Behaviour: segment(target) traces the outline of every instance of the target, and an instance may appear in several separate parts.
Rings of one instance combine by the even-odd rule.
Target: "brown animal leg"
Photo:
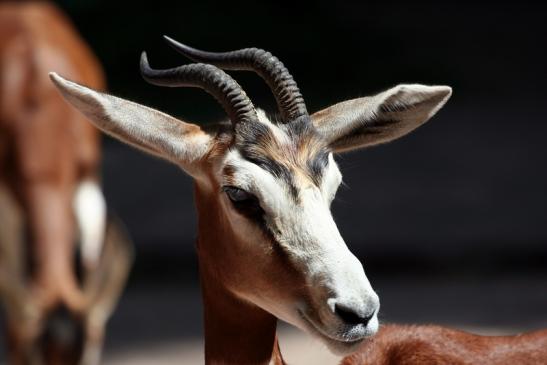
[[[30,183],[26,190],[27,203],[26,208],[33,246],[33,259],[36,266],[34,276],[36,286],[40,294],[44,293],[45,306],[53,305],[56,300],[64,301],[67,306],[72,309],[81,307],[82,298],[80,298],[78,284],[75,280],[72,263],[73,259],[74,245],[73,218],[71,208],[72,196],[63,189],[49,184],[39,183]]]

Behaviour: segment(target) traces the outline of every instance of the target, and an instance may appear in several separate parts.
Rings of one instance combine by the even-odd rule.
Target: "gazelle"
[[[71,77],[100,89],[105,86],[100,64],[63,13],[46,2],[0,3],[0,183],[8,192],[1,207],[3,220],[0,224],[0,300],[6,310],[10,363],[15,364],[97,364],[105,325],[124,285],[131,261],[131,250],[122,231],[111,224],[107,227],[106,206],[99,184],[100,143],[98,131],[63,101],[49,81],[47,70],[58,69]],[[28,239],[28,245],[24,247],[23,232]]]
[[[482,336],[438,326],[429,326],[387,325],[382,327],[376,336],[367,343],[363,344],[359,351],[343,360],[340,365],[470,365],[474,364],[489,365],[538,365],[547,364],[547,329],[513,336]]]
[[[172,87],[199,87],[213,95],[226,111],[230,121],[204,126],[185,122],[145,106],[102,93],[65,79],[55,73],[50,76],[65,98],[105,132],[142,150],[173,162],[194,178],[198,221],[197,247],[204,307],[205,337],[205,358],[207,363],[267,364],[270,360],[281,362],[276,339],[276,316],[316,336],[336,353],[350,353],[366,338],[375,334],[378,328],[379,298],[373,290],[358,259],[348,250],[331,216],[330,205],[342,178],[332,154],[388,142],[406,134],[425,122],[443,106],[451,94],[451,88],[444,86],[400,85],[374,96],[346,101],[310,115],[295,81],[281,62],[267,51],[253,48],[223,53],[201,52],[166,37],[169,44],[184,55],[199,62],[165,70],[152,70],[144,52],[141,59],[141,74],[151,84]],[[256,109],[239,84],[219,68],[254,71],[264,79],[273,91],[280,113],[279,118],[269,118],[263,111]]]

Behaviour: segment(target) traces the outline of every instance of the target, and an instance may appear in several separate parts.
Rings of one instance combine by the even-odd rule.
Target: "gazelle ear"
[[[207,153],[212,137],[197,125],[183,122],[166,114],[139,104],[96,91],[65,79],[54,73],[50,73],[50,77],[65,99],[86,116],[93,124],[106,133],[122,141],[154,155],[164,158],[179,165],[190,174],[194,175],[194,163],[198,161]]]
[[[410,85],[399,85],[372,97],[365,97],[342,102],[315,113],[311,117],[314,124],[329,143],[330,147],[337,153],[388,142],[398,138],[410,132],[426,122],[444,105],[451,95],[452,89],[447,86],[428,86],[416,84]]]

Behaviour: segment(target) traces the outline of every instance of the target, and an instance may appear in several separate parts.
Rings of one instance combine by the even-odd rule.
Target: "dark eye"
[[[239,213],[251,219],[259,221],[263,219],[264,212],[260,205],[258,198],[254,195],[246,191],[236,187],[230,186],[226,186],[222,188],[231,201],[233,205]]]
[[[256,199],[253,195],[247,192],[246,191],[235,187],[228,186],[223,188],[223,189],[228,196],[232,202],[237,203],[243,202],[252,199]]]

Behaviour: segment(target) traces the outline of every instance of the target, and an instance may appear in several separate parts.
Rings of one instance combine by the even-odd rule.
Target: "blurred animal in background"
[[[276,340],[276,321],[280,318],[316,336],[334,352],[348,354],[378,329],[379,298],[372,288],[359,261],[347,248],[330,213],[330,205],[341,182],[341,174],[333,158],[333,154],[389,142],[410,132],[427,121],[445,104],[452,90],[445,86],[399,85],[377,95],[346,101],[309,115],[302,96],[294,80],[282,63],[268,52],[255,48],[223,53],[202,52],[166,38],[171,46],[197,63],[164,70],[152,70],[144,53],[141,59],[141,73],[152,84],[173,87],[199,87],[212,94],[228,113],[229,121],[203,127],[178,120],[153,109],[93,90],[52,73],[51,77],[66,99],[105,132],[149,153],[162,157],[178,165],[195,179],[195,194],[199,219],[197,244],[205,317],[205,356],[207,364],[252,364],[283,363]],[[221,69],[256,71],[267,82],[275,96],[280,114],[279,118],[270,118],[262,111],[256,109],[239,84]]]
[[[115,220],[108,220],[106,206],[99,183],[100,153],[99,133],[82,115],[66,104],[48,78],[48,70],[59,70],[75,79],[99,89],[105,86],[102,69],[90,49],[79,36],[70,21],[54,6],[45,2],[4,2],[0,4],[0,181],[2,192],[0,211],[0,295],[6,314],[10,364],[98,364],[106,321],[110,316],[124,286],[132,260],[132,248],[125,232]]]
[[[547,364],[547,329],[513,336],[481,336],[443,327],[426,325],[421,326],[399,325],[386,325],[381,327],[376,336],[368,341],[354,354],[344,359],[340,365],[472,365],[476,364],[487,365],[540,365]]]

